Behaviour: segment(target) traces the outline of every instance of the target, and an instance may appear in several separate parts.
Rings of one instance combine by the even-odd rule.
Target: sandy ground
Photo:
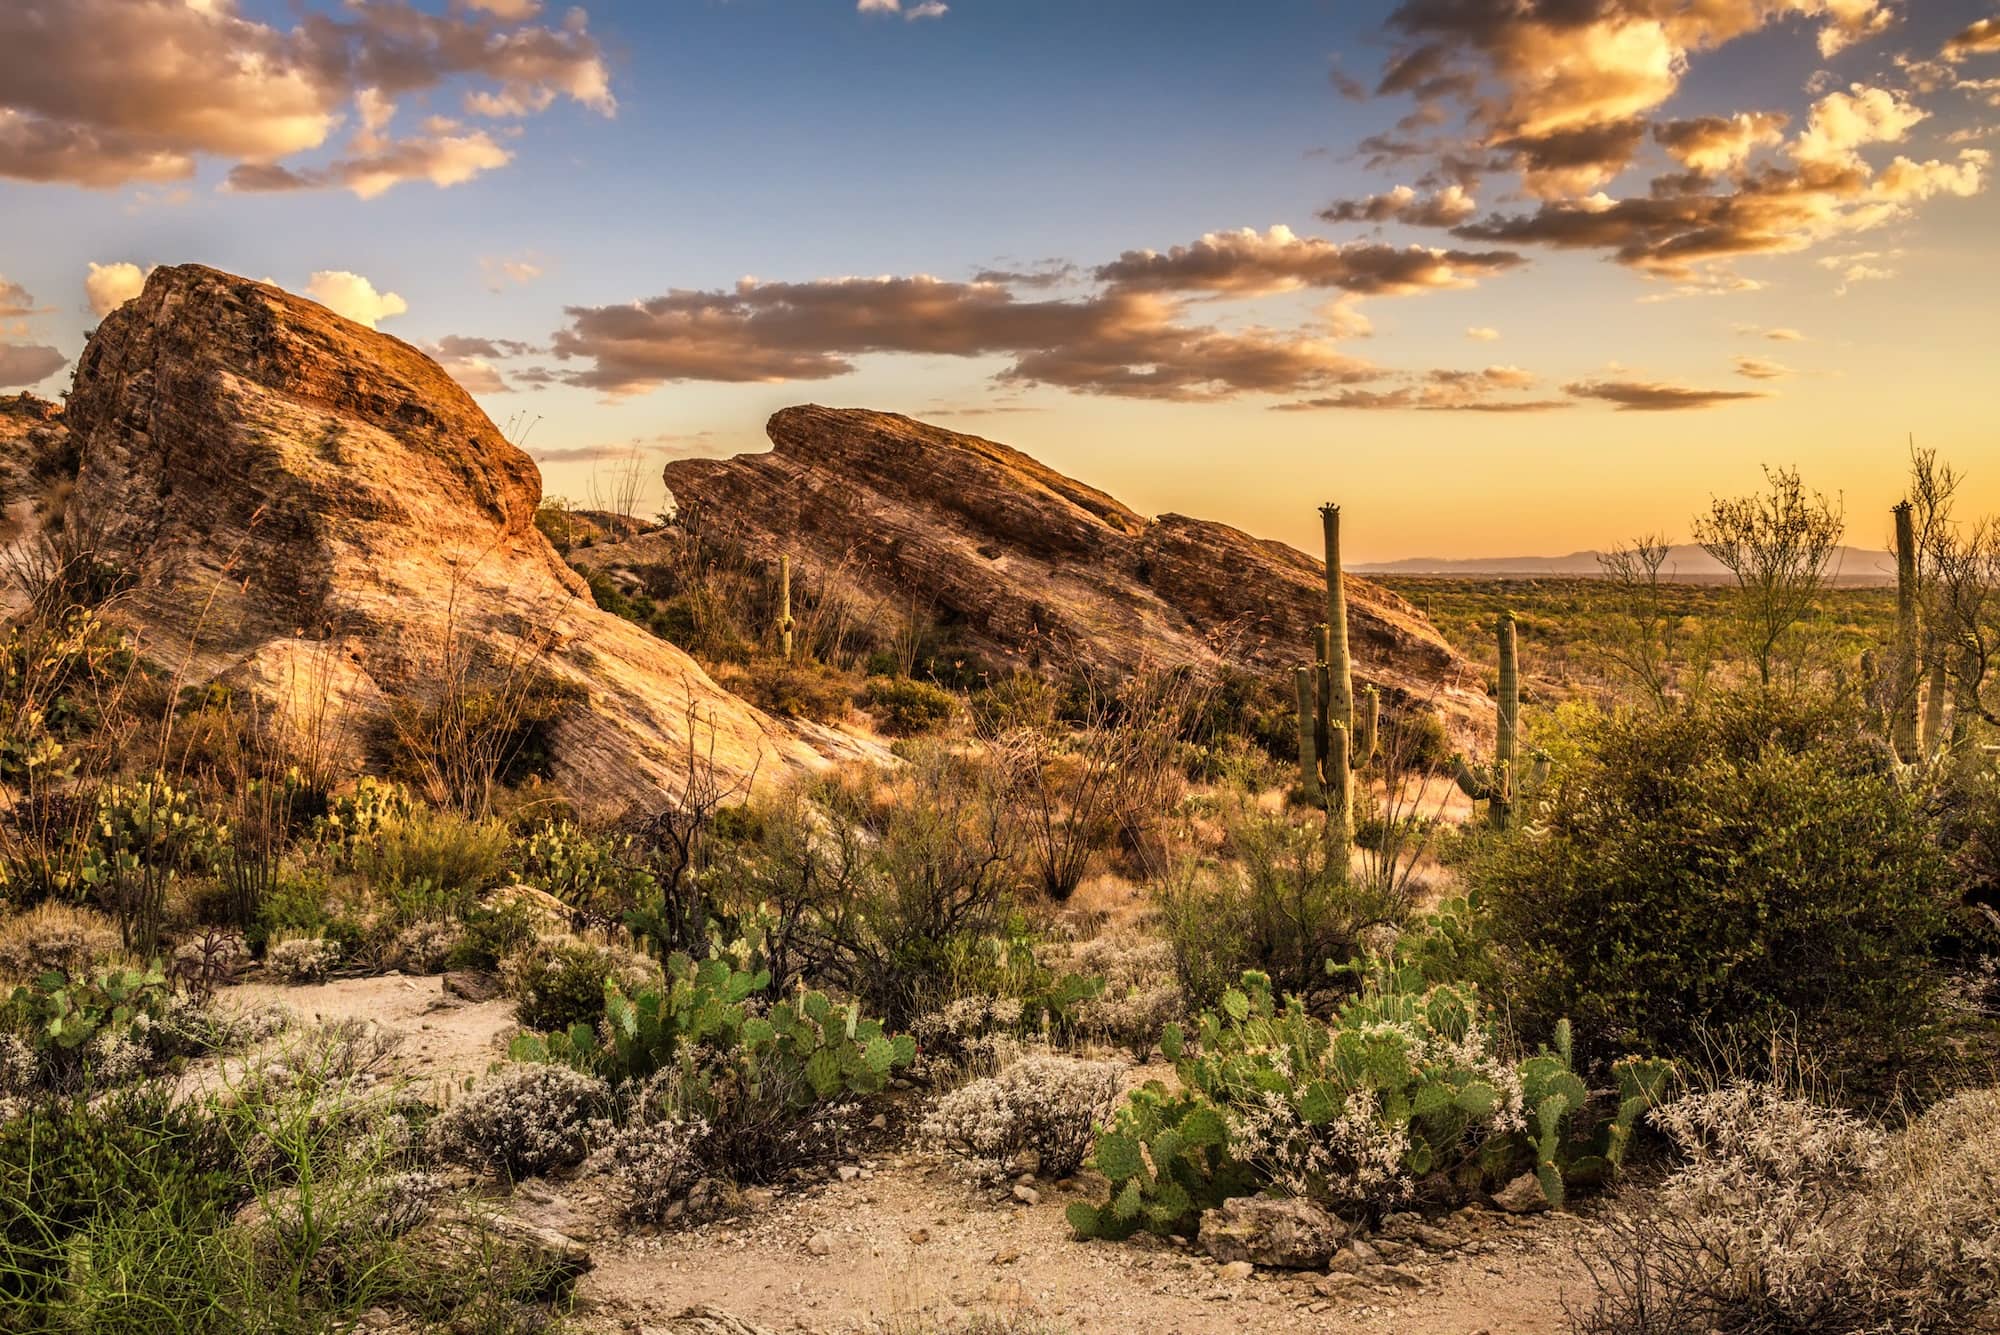
[[[619,1219],[609,1183],[601,1176],[524,1183],[514,1192],[513,1212],[589,1244],[597,1265],[576,1290],[578,1322],[587,1330],[641,1334],[691,1306],[709,1303],[776,1331],[818,1335],[946,1329],[974,1312],[1036,1317],[1049,1332],[1395,1332],[1399,1335],[1535,1335],[1562,1329],[1564,1293],[1579,1300],[1590,1286],[1572,1247],[1590,1225],[1567,1214],[1521,1219],[1490,1212],[1466,1212],[1446,1222],[1467,1244],[1449,1253],[1410,1248],[1392,1281],[1261,1272],[1248,1279],[1229,1279],[1212,1261],[1166,1242],[1144,1238],[1121,1244],[1075,1241],[1063,1218],[1064,1205],[1090,1193],[1090,1180],[1036,1186],[1037,1201],[1025,1205],[972,1186],[926,1155],[897,1151],[847,1164],[825,1182],[778,1193],[751,1191],[744,1216],[682,1231],[634,1227]],[[285,1004],[303,1020],[370,1019],[403,1036],[394,1061],[403,1072],[447,1098],[501,1059],[514,1022],[509,1001],[468,1003],[446,995],[437,977],[387,976],[294,987],[252,983],[229,990],[225,1005]]]

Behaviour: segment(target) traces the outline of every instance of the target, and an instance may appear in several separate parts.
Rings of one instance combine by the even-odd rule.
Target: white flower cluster
[[[96,1034],[87,1045],[90,1081],[93,1085],[106,1088],[126,1083],[143,1075],[152,1058],[152,1048],[142,1040],[146,1027],[135,1024],[133,1029],[143,1036],[137,1040],[129,1032],[105,1029]]]
[[[664,1221],[675,1204],[683,1200],[705,1171],[698,1149],[710,1130],[707,1121],[698,1117],[668,1116],[627,1126],[611,1143],[613,1176],[627,1192],[626,1211],[630,1217],[653,1222]]]
[[[606,1082],[558,1064],[521,1064],[507,1068],[465,1100],[442,1112],[430,1126],[431,1144],[436,1153],[465,1162],[489,1166],[515,1176],[533,1176],[581,1162],[602,1130],[602,1120],[612,1101]]]
[[[1387,1206],[1408,1198],[1414,1185],[1402,1165],[1411,1144],[1407,1124],[1386,1122],[1377,1090],[1357,1090],[1348,1095],[1338,1116],[1318,1127],[1305,1122],[1289,1099],[1266,1090],[1257,1103],[1240,1104],[1230,1110],[1230,1153],[1238,1159],[1256,1165],[1283,1193],[1343,1205]]]
[[[297,984],[321,981],[338,961],[341,953],[339,943],[318,937],[290,937],[273,940],[266,948],[265,969],[271,976],[282,983]]]
[[[1081,973],[1103,977],[1104,992],[1078,1007],[1078,1020],[1085,1033],[1124,1048],[1143,1061],[1157,1043],[1166,1025],[1186,1014],[1186,1001],[1176,975],[1171,943],[1134,934],[1106,934],[1081,944],[1072,952],[1069,967]]]
[[[939,1010],[918,1017],[909,1028],[920,1049],[914,1074],[923,1079],[946,1079],[955,1071],[998,1069],[1020,1054],[1021,1046],[1017,1033],[1023,1018],[1023,1003],[1016,997],[966,996]]]
[[[1096,1132],[1116,1108],[1120,1092],[1120,1066],[1110,1062],[1093,1062],[1043,1053],[1019,1058],[993,1076],[975,1080],[938,1098],[921,1127],[921,1136],[935,1148],[965,1160],[975,1176],[988,1181],[1012,1171],[1030,1151],[1037,1155],[1039,1172],[1056,1179],[1074,1173],[1094,1146]]]

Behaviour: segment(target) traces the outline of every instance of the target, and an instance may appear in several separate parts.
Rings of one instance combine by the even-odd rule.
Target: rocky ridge
[[[882,607],[923,606],[997,664],[1016,666],[1073,658],[1088,668],[1127,672],[1143,661],[1213,665],[1227,662],[1265,672],[1286,671],[1309,658],[1313,629],[1324,617],[1323,564],[1283,543],[1261,540],[1223,524],[1174,514],[1152,519],[1010,447],[887,413],[806,405],[780,410],[767,424],[772,450],[723,460],[691,459],[668,463],[664,478],[677,504],[710,531],[769,561],[786,552],[809,570],[839,571]],[[1359,678],[1382,688],[1389,703],[1433,702],[1456,731],[1469,736],[1490,725],[1491,712],[1476,675],[1413,605],[1372,583],[1348,577],[1351,641]],[[645,561],[644,539],[578,554],[602,567]]]
[[[75,465],[66,486],[68,523],[89,522],[135,583],[104,614],[139,635],[142,652],[192,684],[218,679],[255,692],[300,728],[338,719],[350,741],[379,729],[400,701],[434,705],[448,690],[503,689],[527,673],[566,701],[548,728],[554,780],[588,808],[654,803],[676,790],[688,766],[690,733],[729,783],[819,765],[830,755],[873,754],[872,746],[828,729],[781,724],[718,687],[686,653],[594,605],[584,582],[562,562],[533,522],[541,491],[538,471],[443,370],[417,349],[276,288],[196,265],[157,268],[141,295],[104,318],[82,354],[62,422]],[[49,429],[53,413],[15,403],[0,446]]]

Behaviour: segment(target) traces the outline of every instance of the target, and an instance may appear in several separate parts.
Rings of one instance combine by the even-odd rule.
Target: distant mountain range
[[[1523,556],[1462,559],[1412,558],[1388,562],[1357,564],[1348,568],[1357,574],[1457,576],[1462,577],[1543,576],[1594,577],[1602,574],[1598,551],[1586,550],[1559,556]],[[1894,559],[1887,551],[1842,546],[1838,549],[1830,566],[1834,579],[1841,584],[1893,583]],[[1730,577],[1727,570],[1698,545],[1686,544],[1673,546],[1663,567],[1663,576],[1678,582],[1709,583]]]

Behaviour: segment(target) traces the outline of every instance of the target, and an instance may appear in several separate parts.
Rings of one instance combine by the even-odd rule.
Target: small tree
[[[1712,652],[1708,637],[1697,631],[1693,636],[1673,606],[1667,586],[1666,564],[1672,549],[1666,537],[1654,534],[1614,548],[1597,557],[1606,583],[1613,593],[1616,610],[1596,648],[1611,667],[1628,677],[1657,711],[1665,712],[1681,702],[1698,699],[1705,688]]]
[[[1796,469],[1766,468],[1767,492],[1735,499],[1715,498],[1707,516],[1697,517],[1694,524],[1694,540],[1733,575],[1740,591],[1740,612],[1751,660],[1756,664],[1760,681],[1769,685],[1782,642],[1811,611],[1827,582],[1828,568],[1845,527],[1838,503],[1817,492],[1808,494]]]

